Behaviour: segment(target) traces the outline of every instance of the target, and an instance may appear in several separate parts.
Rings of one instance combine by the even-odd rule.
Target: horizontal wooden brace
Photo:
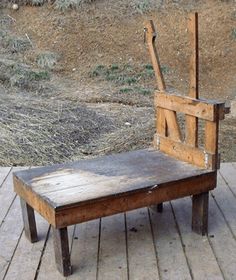
[[[191,164],[193,164],[199,167],[213,170],[217,169],[217,160],[215,155],[207,152],[199,148],[193,147],[186,145],[186,143],[178,142],[174,141],[168,137],[164,137],[160,135],[156,134],[155,133],[154,140],[154,146],[162,152],[174,157],[179,160],[187,162]]]
[[[223,119],[224,117],[224,103],[215,102],[211,102],[200,99],[196,99],[184,96],[177,95],[172,94],[168,94],[160,92],[155,92],[155,105],[158,107],[165,109],[183,113],[187,115],[193,116],[199,118],[210,121],[216,121],[219,115],[219,119]]]

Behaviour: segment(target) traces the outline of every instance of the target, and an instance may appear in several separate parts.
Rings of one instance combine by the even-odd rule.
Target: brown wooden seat
[[[67,231],[67,227],[74,224],[146,206],[158,205],[158,209],[162,210],[162,203],[174,199],[192,195],[193,200],[192,213],[192,227],[195,232],[202,234],[207,234],[208,204],[208,192],[216,187],[217,169],[219,167],[218,138],[219,121],[224,118],[225,110],[224,103],[202,100],[198,98],[198,78],[197,25],[197,15],[193,13],[190,17],[189,31],[192,37],[193,49],[191,57],[190,86],[189,96],[182,96],[167,92],[161,72],[157,53],[154,45],[155,33],[153,22],[147,22],[145,30],[149,49],[158,84],[159,90],[154,93],[157,118],[156,125],[156,131],[153,148],[100,157],[93,159],[79,161],[71,163],[38,168],[16,172],[14,176],[14,189],[21,199],[25,233],[31,242],[37,241],[37,233],[34,215],[34,210],[41,214],[53,227],[55,254],[57,267],[65,276],[71,274],[71,267]],[[204,145],[199,145],[198,132],[198,118],[205,122]],[[179,128],[177,113],[185,114],[185,133]]]

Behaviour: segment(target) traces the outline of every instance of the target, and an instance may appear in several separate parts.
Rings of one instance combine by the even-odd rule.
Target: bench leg
[[[209,192],[204,192],[206,193],[196,194],[198,195],[193,195],[192,200],[192,230],[197,233],[203,235],[207,234],[208,232],[208,206],[209,196]]]
[[[55,252],[55,259],[58,270],[64,275],[62,276],[68,276],[72,274],[72,269],[70,261],[69,245],[68,238],[67,227],[59,229],[57,229],[53,227],[54,248]]]
[[[159,203],[158,205],[157,203],[157,212],[162,213],[163,211],[163,203]]]
[[[25,234],[28,240],[32,243],[38,241],[37,231],[36,224],[35,220],[34,209],[29,205],[21,198],[20,199],[22,212],[24,227]]]

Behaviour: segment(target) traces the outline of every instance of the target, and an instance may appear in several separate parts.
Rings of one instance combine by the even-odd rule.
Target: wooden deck
[[[129,280],[158,279],[162,280],[203,279],[236,279],[236,163],[223,163],[218,178],[218,187],[211,193],[210,200],[209,223],[209,237],[203,237],[191,232],[191,198],[185,198],[164,204],[164,212],[161,214],[145,208],[96,220],[70,227],[69,231],[71,250],[71,257],[74,274],[67,279],[98,280]],[[54,252],[50,228],[43,218],[37,215],[37,222],[40,241],[33,244],[29,243],[24,237],[19,200],[13,192],[12,179],[12,172],[21,169],[2,167],[0,171],[0,279],[12,280],[55,279],[64,279],[55,268],[54,261]]]

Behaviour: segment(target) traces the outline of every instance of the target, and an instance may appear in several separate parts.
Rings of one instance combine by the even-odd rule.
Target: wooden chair
[[[65,276],[72,274],[70,259],[67,231],[67,226],[145,206],[158,205],[158,211],[162,211],[162,203],[168,201],[186,196],[192,196],[192,230],[200,234],[207,234],[208,204],[208,192],[216,187],[217,170],[219,166],[218,143],[218,136],[219,120],[224,118],[225,110],[224,103],[214,102],[198,99],[198,62],[197,39],[197,14],[191,14],[189,20],[189,31],[191,38],[192,49],[190,74],[190,91],[188,97],[167,93],[161,71],[156,49],[154,45],[155,35],[154,25],[151,21],[147,22],[145,29],[147,42],[149,49],[158,84],[159,90],[155,92],[155,103],[157,115],[156,130],[153,148],[134,151],[64,164],[45,167],[41,167],[14,173],[14,190],[20,196],[24,223],[25,234],[31,242],[37,241],[37,232],[34,214],[34,210],[41,214],[52,226],[53,230],[56,263],[59,271]],[[198,143],[198,118],[205,120],[205,143],[202,149]],[[177,115],[180,112],[186,115],[186,137],[184,138],[178,124]]]

